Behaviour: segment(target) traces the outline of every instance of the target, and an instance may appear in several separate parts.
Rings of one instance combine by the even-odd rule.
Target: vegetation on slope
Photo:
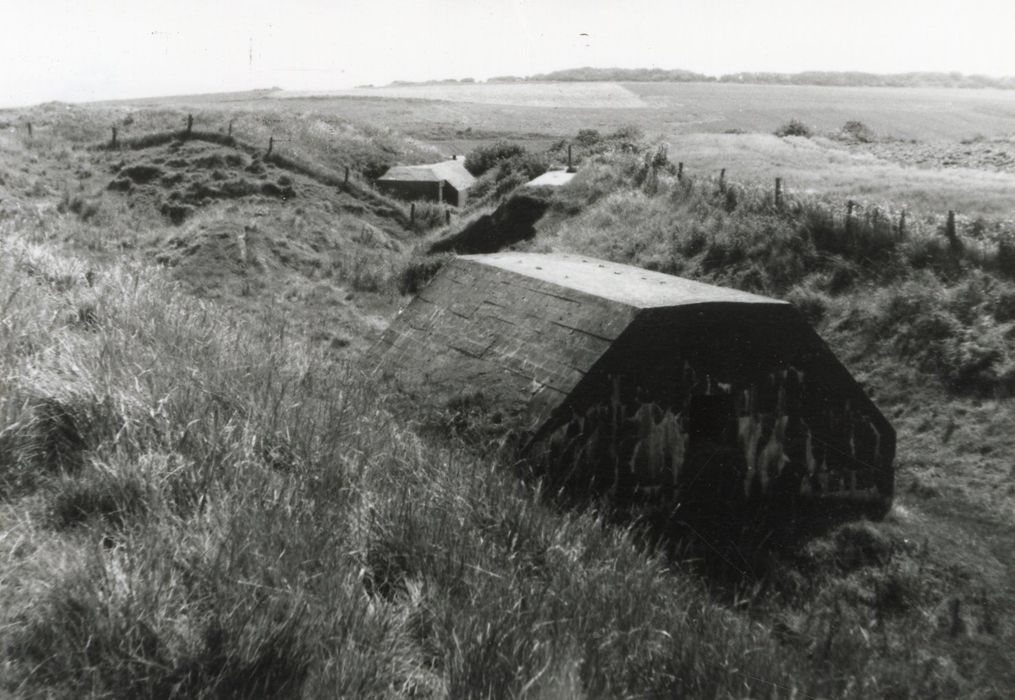
[[[293,329],[288,308],[258,304],[239,316],[231,293],[214,302],[195,298],[157,269],[107,254],[78,259],[63,248],[114,230],[117,243],[130,241],[125,211],[103,199],[99,213],[84,223],[71,200],[57,212],[58,190],[31,196],[0,221],[0,504],[4,547],[0,549],[0,684],[9,695],[122,696],[717,696],[924,697],[999,693],[1011,683],[1011,523],[997,514],[1011,511],[1010,473],[1002,457],[1011,452],[1009,391],[1011,271],[1003,230],[969,228],[953,241],[933,230],[940,223],[912,216],[906,236],[892,230],[896,212],[859,210],[847,226],[841,210],[790,197],[778,208],[766,191],[710,181],[677,181],[662,150],[634,153],[619,147],[588,158],[578,179],[556,194],[531,246],[570,249],[797,299],[900,426],[900,505],[884,524],[855,523],[786,547],[723,550],[739,584],[725,590],[677,553],[654,548],[637,523],[620,526],[594,511],[561,510],[517,479],[496,449],[457,443],[438,419],[403,414],[369,380]],[[964,340],[995,343],[970,364],[959,362]],[[982,508],[980,530],[953,512],[969,504]],[[950,384],[949,373],[965,366],[981,379]],[[245,209],[211,208],[228,228]]]
[[[110,696],[380,696],[645,695],[742,696],[796,690],[812,694],[836,695],[902,688],[918,670],[927,691],[962,687],[954,669],[927,664],[901,648],[885,664],[846,618],[821,624],[819,615],[793,623],[820,626],[820,640],[787,646],[775,634],[711,599],[700,586],[636,544],[630,531],[606,525],[593,514],[559,513],[545,507],[493,459],[421,439],[389,414],[356,371],[329,364],[268,316],[259,326],[240,324],[180,292],[149,267],[106,266],[89,276],[83,262],[18,237],[7,222],[0,259],[0,298],[5,300],[0,352],[0,458],[5,540],[11,543],[0,562],[5,691],[9,693]],[[862,556],[884,556],[894,546],[890,538],[863,545],[863,529],[838,535]],[[834,658],[846,665],[827,675],[821,665]]]
[[[251,313],[269,305],[288,318],[294,330],[305,329],[337,355],[349,357],[365,349],[396,303],[387,283],[399,258],[417,233],[445,221],[443,209],[419,207],[411,224],[408,207],[375,191],[366,177],[372,163],[425,157],[426,151],[394,135],[382,138],[338,120],[295,115],[271,129],[276,139],[271,155],[251,144],[266,127],[250,115],[194,111],[195,130],[186,133],[187,114],[181,111],[84,109],[49,105],[19,114],[0,138],[0,211],[39,210],[40,216],[26,219],[35,234],[61,238],[96,260],[133,255],[166,267],[190,292]],[[117,142],[114,146],[107,124],[118,125]]]

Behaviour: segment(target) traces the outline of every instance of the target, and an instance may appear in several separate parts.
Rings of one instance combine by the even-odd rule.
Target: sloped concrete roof
[[[559,187],[568,184],[574,177],[576,173],[563,170],[553,170],[542,174],[526,184],[527,187]]]
[[[392,181],[433,182],[445,181],[458,190],[467,189],[473,185],[476,179],[464,166],[463,158],[430,164],[403,166],[394,166],[378,179],[382,181]]]
[[[471,260],[558,286],[641,309],[719,302],[730,303],[788,305],[786,302],[729,288],[720,287],[636,267],[583,256],[566,254],[498,253],[489,255],[461,256],[466,260]]]

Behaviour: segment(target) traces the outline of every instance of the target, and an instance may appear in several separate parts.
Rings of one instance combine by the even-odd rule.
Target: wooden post
[[[575,172],[572,161],[572,146],[570,143],[568,146],[568,159],[567,168],[566,172],[571,173]]]
[[[117,148],[117,134],[118,130],[116,126],[111,126],[111,130],[112,134],[111,143],[112,148]]]
[[[266,156],[270,156],[272,152],[273,148],[273,136],[269,136],[269,143],[268,148],[266,154]]]
[[[683,179],[684,163],[679,161],[678,166],[677,173],[677,177],[678,181],[682,181]]]
[[[228,128],[227,135],[228,137],[232,137],[233,127],[235,119],[231,119],[228,124]]]
[[[961,602],[958,598],[954,598],[950,602],[951,623],[949,633],[953,638],[965,633],[965,624],[961,616]]]
[[[193,118],[192,114],[188,114],[187,123],[187,128],[186,132],[188,136],[191,134],[193,125]]]
[[[782,177],[775,177],[775,185],[774,200],[776,208],[782,208]]]
[[[415,204],[414,202],[410,204],[410,225],[414,224],[415,220]]]
[[[27,126],[27,132],[30,139],[32,138],[33,134],[33,127],[31,122],[29,121],[26,126]]]
[[[720,192],[725,193],[726,188],[725,183],[725,177],[726,169],[724,168],[720,170],[719,187]]]
[[[349,166],[345,166],[344,171],[344,184],[348,184],[349,180],[350,172]]]
[[[949,210],[947,216],[946,229],[945,233],[949,243],[950,248],[954,251],[957,251],[961,249],[962,245],[957,235],[955,217],[955,213],[953,210]]]
[[[900,214],[898,232],[900,239],[906,235],[906,221],[907,215],[906,210],[902,210]]]

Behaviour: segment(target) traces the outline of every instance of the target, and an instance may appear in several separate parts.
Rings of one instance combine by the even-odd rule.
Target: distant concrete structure
[[[431,164],[392,167],[376,181],[378,188],[399,198],[413,200],[424,200],[447,203],[459,207],[465,206],[468,198],[468,191],[477,179],[464,167],[464,156],[456,156],[449,160]]]
[[[532,187],[541,188],[539,187],[553,188],[560,187],[569,183],[575,177],[576,173],[563,170],[552,170],[546,172],[527,183],[525,187]]]
[[[392,323],[371,355],[377,372],[395,379],[408,391],[445,406],[464,396],[480,397],[492,421],[518,433],[528,454],[545,466],[550,486],[573,486],[626,496],[649,495],[685,502],[816,502],[822,510],[839,503],[882,516],[891,504],[896,432],[796,309],[785,302],[580,255],[501,253],[459,257],[450,262]]]

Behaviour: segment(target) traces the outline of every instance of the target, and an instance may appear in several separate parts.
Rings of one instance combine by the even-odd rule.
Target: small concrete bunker
[[[476,179],[465,167],[463,157],[454,156],[451,160],[421,165],[401,165],[392,167],[376,180],[377,187],[384,192],[408,200],[426,200],[446,203],[462,208],[467,202],[469,189],[475,184]]]
[[[521,433],[524,450],[545,469],[551,483],[634,497],[657,496],[682,502],[765,502],[787,499],[795,503],[857,507],[872,515],[883,515],[891,504],[896,437],[892,426],[797,310],[786,302],[583,256],[556,254],[500,253],[457,257],[447,264],[385,331],[371,359],[379,373],[394,377],[407,389],[445,403],[463,395],[481,396],[493,420]]]

